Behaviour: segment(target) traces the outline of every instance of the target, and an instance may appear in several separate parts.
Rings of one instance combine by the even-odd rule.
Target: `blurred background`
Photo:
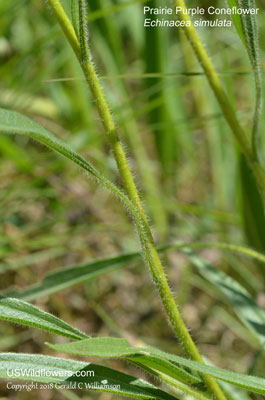
[[[260,200],[255,185],[217,103],[182,31],[175,28],[143,28],[143,6],[171,6],[170,1],[108,0],[88,0],[89,41],[93,58],[132,168],[158,244],[162,245],[180,240],[187,242],[225,242],[250,246],[260,251],[265,252],[265,221]],[[120,202],[78,170],[73,164],[27,138],[0,135],[0,288],[24,288],[37,282],[55,269],[138,250],[138,243],[132,222]],[[68,143],[90,161],[111,180],[120,184],[116,166],[92,98],[77,62],[46,2],[41,0],[0,0],[0,106],[18,111],[34,119]],[[139,261],[94,280],[36,300],[36,305],[93,336],[125,336],[133,343],[144,342],[178,354],[183,353],[166,321],[157,293],[143,263]],[[198,275],[186,257],[178,252],[169,252],[164,258],[165,267],[182,313],[201,352],[217,365],[237,372],[261,375],[264,370],[264,356],[221,295]],[[250,129],[255,97],[253,77],[247,54],[234,28],[201,28],[199,32],[244,127]],[[245,257],[215,249],[196,250],[207,260],[233,277],[249,290],[261,307],[265,308],[264,267]],[[37,330],[24,328],[1,322],[0,327],[0,351],[53,354],[43,343],[47,341],[59,342],[59,338]],[[40,399],[89,398],[105,400],[116,398],[110,394],[89,394],[51,391],[37,393]],[[258,18],[260,31],[261,63],[265,66],[264,17],[265,1],[258,0],[256,5],[261,8]],[[12,393],[2,385],[1,398],[36,398],[36,393]],[[145,376],[138,370],[115,360],[107,364],[139,376]],[[206,0],[188,2],[190,7],[199,5],[205,7],[212,4]],[[64,6],[70,16],[70,0],[63,0]],[[261,133],[265,126],[265,116],[263,112]]]

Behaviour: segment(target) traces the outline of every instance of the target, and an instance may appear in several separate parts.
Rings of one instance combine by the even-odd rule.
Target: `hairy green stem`
[[[197,57],[203,68],[210,85],[216,97],[223,112],[223,114],[236,138],[240,146],[242,152],[247,160],[255,178],[264,204],[265,204],[265,170],[256,160],[255,152],[253,155],[251,140],[239,122],[235,112],[227,96],[216,71],[206,50],[203,45],[201,40],[194,26],[190,17],[186,12],[187,8],[184,0],[174,0],[176,6],[182,8],[178,15],[180,19],[185,22],[184,30],[187,37],[190,42]]]
[[[138,231],[145,261],[149,268],[154,281],[159,291],[160,296],[173,329],[183,346],[188,356],[194,360],[203,363],[203,360],[189,333],[176,304],[170,288],[153,239],[151,231],[136,188],[132,174],[130,170],[126,156],[118,135],[111,113],[108,106],[101,86],[93,65],[87,44],[82,40],[79,42],[74,29],[69,19],[65,13],[59,0],[47,0],[52,9],[76,55],[81,65],[90,89],[95,100],[97,108],[107,135],[126,191],[137,211],[134,216]],[[215,379],[206,374],[201,374],[207,386],[217,400],[225,400],[225,397]],[[81,18],[85,8],[85,4],[84,0],[80,0],[80,6]],[[82,19],[80,29],[80,34],[85,31]]]
[[[116,83],[116,87],[124,104],[123,109],[124,113],[120,125],[128,142],[135,160],[136,168],[139,173],[143,188],[143,196],[146,200],[147,205],[153,225],[161,243],[166,243],[168,238],[168,227],[167,212],[165,209],[162,194],[159,185],[159,179],[155,171],[154,164],[149,157],[139,130],[135,116],[135,112],[131,103],[128,85],[124,79],[118,79]],[[102,17],[102,25],[98,30],[107,37],[104,42],[112,62],[113,73],[117,75],[122,75],[125,65],[125,61],[122,40],[118,31],[114,26],[110,18],[106,17]],[[95,0],[90,4],[91,10],[103,10],[106,4],[105,0]],[[100,55],[104,61],[105,54],[103,46]],[[90,11],[89,16],[92,16]],[[124,102],[124,99],[129,100]]]

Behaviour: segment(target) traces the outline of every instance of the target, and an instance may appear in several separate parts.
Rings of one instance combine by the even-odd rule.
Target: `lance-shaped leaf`
[[[84,282],[88,280],[93,279],[108,272],[113,271],[141,257],[140,253],[133,253],[131,254],[127,254],[112,258],[89,262],[81,265],[76,265],[66,268],[61,268],[47,275],[41,283],[33,285],[21,291],[8,291],[3,294],[29,301],[48,295]]]
[[[94,357],[113,358],[118,358],[116,357],[135,355],[136,349],[130,346],[127,340],[119,338],[103,337],[96,338],[90,338],[86,340],[81,340],[78,342],[74,342],[61,345],[56,345],[48,344],[49,347],[57,351],[78,355]],[[187,384],[196,384],[201,382],[201,379],[191,374],[184,369],[160,357],[156,357],[155,355],[151,355],[147,354],[139,354],[137,360],[142,365],[154,369]]]
[[[239,36],[242,41],[243,44],[247,47],[244,35],[243,27],[241,18],[239,14],[238,13],[235,13],[231,14],[235,27]],[[238,5],[237,0],[227,0],[228,5],[231,10],[236,9],[238,9]]]
[[[36,122],[19,113],[5,109],[0,108],[0,132],[4,133],[19,134],[25,135],[41,143],[52,150],[67,158],[94,177],[97,181],[119,198],[132,214],[140,231],[142,228],[142,221],[137,212],[134,206],[127,196],[114,184],[110,181],[90,163],[79,154],[72,150],[71,147],[56,137],[42,126]]]
[[[208,365],[193,361],[171,354],[159,350],[152,347],[134,348],[125,343],[121,343],[121,339],[113,338],[106,338],[109,340],[105,344],[105,349],[106,353],[111,354],[116,357],[125,358],[136,362],[140,364],[144,354],[147,355],[169,361],[178,365],[181,365],[204,374],[208,374],[220,380],[236,386],[256,393],[265,394],[265,379],[258,377],[250,376],[236,373]],[[104,345],[101,350],[97,347],[96,351],[93,350],[93,339],[86,339],[81,341],[60,345],[51,345],[49,346],[56,350],[68,353],[88,356],[89,355],[104,357]],[[108,346],[108,352],[106,349]]]
[[[48,313],[43,311],[36,307],[30,304],[20,300],[13,298],[9,298],[0,296],[0,319],[24,325],[41,329],[52,333],[70,338],[75,340],[87,338],[87,335],[72,327],[68,324],[60,319]]]
[[[26,380],[36,382],[57,383],[62,383],[65,385],[76,385],[76,388],[100,391],[101,392],[109,392],[121,396],[140,399],[169,400],[176,400],[177,398],[170,395],[151,384],[143,380],[106,367],[90,363],[77,361],[55,357],[39,355],[8,353],[0,353],[0,378],[4,378],[9,380],[12,378]]]
[[[88,262],[80,265],[76,265],[66,268],[61,268],[47,275],[40,284],[35,284],[21,291],[9,290],[3,293],[6,296],[18,298],[28,301],[34,300],[41,297],[52,294],[88,280],[93,279],[105,273],[113,271],[141,258],[141,253],[135,252],[105,259]],[[265,257],[263,254],[249,248],[223,243],[199,243],[190,243],[184,244],[180,243],[164,246],[157,250],[162,253],[166,251],[179,250],[183,248],[219,248],[228,251],[235,252],[254,259],[262,263],[265,263]]]
[[[264,255],[253,250],[237,246],[230,245],[222,243],[194,243],[186,244],[176,243],[178,244],[169,245],[159,249],[160,252],[172,250],[182,250],[186,248],[185,252],[203,277],[209,281],[221,291],[236,313],[244,325],[251,331],[253,338],[264,346],[265,342],[265,313],[256,303],[250,294],[236,281],[217,268],[213,267],[197,256],[189,251],[189,246],[194,247],[215,247],[230,251],[235,251],[244,255],[255,259],[264,263]],[[65,268],[60,269],[46,276],[41,283],[32,286],[19,292],[15,291],[8,291],[2,294],[10,297],[14,297],[29,301],[36,299],[45,295],[51,294],[72,286],[97,277],[103,274],[125,266],[141,257],[141,253],[131,253],[108,259],[100,260],[82,265]]]

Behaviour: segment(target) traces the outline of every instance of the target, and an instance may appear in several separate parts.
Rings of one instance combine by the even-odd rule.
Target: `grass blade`
[[[254,115],[253,119],[252,138],[252,144],[254,155],[258,158],[258,152],[259,144],[258,140],[259,128],[260,117],[262,105],[262,77],[260,64],[260,60],[258,38],[258,29],[256,19],[256,15],[246,14],[242,15],[243,27],[246,40],[247,44],[248,53],[252,66],[254,75],[256,90],[256,101]],[[238,0],[240,5],[244,8],[255,8],[255,0]]]
[[[19,113],[1,108],[0,109],[0,132],[25,135],[43,144],[47,147],[70,160],[94,177],[97,181],[114,194],[122,201],[131,212],[135,220],[139,230],[139,234],[145,236],[142,220],[139,216],[133,204],[123,192],[114,184],[106,178],[95,168],[79,154],[74,151],[66,144],[44,128],[43,126]]]
[[[73,151],[70,147],[57,138],[43,127],[36,122],[16,112],[0,108],[0,131],[4,133],[19,134],[27,135],[28,136],[43,144],[49,148],[69,159],[98,179],[103,183],[105,179],[96,169],[78,154]]]
[[[172,250],[180,250],[184,248],[186,253],[198,270],[201,275],[219,289],[233,308],[238,317],[251,333],[254,338],[263,346],[265,345],[265,313],[256,303],[252,297],[238,282],[231,278],[223,272],[212,266],[188,250],[189,246],[192,247],[217,247],[240,252],[245,255],[254,257],[260,261],[265,261],[263,255],[249,249],[245,249],[239,246],[233,246],[220,243],[214,244],[201,243],[169,245],[159,249],[160,252]],[[108,259],[96,261],[79,266],[75,266],[67,268],[63,268],[50,274],[39,284],[34,285],[20,292],[14,291],[8,291],[3,294],[10,297],[14,297],[29,301],[36,299],[42,296],[54,293],[66,288],[83,282],[122,267],[133,261],[140,259],[141,253],[131,253]]]
[[[102,337],[95,338],[89,338],[84,340],[63,344],[54,345],[47,343],[48,346],[53,349],[60,352],[65,352],[71,354],[94,357],[113,358],[128,355],[135,354],[135,349],[129,345],[128,341],[122,338]]]
[[[129,346],[127,340],[119,338],[103,337],[98,337],[96,338],[91,338],[61,345],[54,345],[47,343],[48,346],[54,350],[71,354],[94,357],[113,358],[121,357],[121,354],[125,356],[135,355],[135,349]],[[168,361],[155,356],[151,356],[147,354],[137,356],[137,362],[141,363],[144,366],[155,369],[171,377],[187,384],[194,384],[201,383],[201,379],[192,375],[183,369],[175,365]]]
[[[232,14],[231,15],[231,16],[238,34],[242,42],[247,49],[247,45],[246,43],[244,34],[242,21],[240,15],[236,13]],[[238,8],[238,5],[237,0],[227,0],[228,5],[231,10],[234,7]]]
[[[236,373],[208,365],[193,361],[158,350],[152,347],[134,348],[126,344],[126,340],[121,343],[122,339],[112,338],[105,338],[105,343],[101,338],[102,349],[97,348],[95,352],[93,349],[93,343],[95,343],[95,339],[86,339],[81,341],[60,345],[49,345],[54,349],[73,354],[73,353],[88,356],[88,355],[95,356],[104,357],[104,351],[106,351],[114,357],[126,358],[133,361],[139,362],[138,355],[146,354],[166,360],[202,373],[208,374],[218,379],[239,387],[256,393],[265,394],[265,379],[258,377],[250,376]]]
[[[19,369],[20,373],[15,379],[20,379],[29,380],[26,372],[35,371],[30,378],[31,381],[40,382],[71,384],[76,384],[76,388],[91,389],[102,392],[110,392],[117,395],[132,398],[143,399],[166,400],[176,400],[177,398],[172,396],[143,380],[106,367],[90,363],[48,356],[39,355],[8,353],[0,353],[0,378],[8,379],[10,382],[10,372],[14,371]],[[93,372],[93,376],[90,376],[90,372]]]
[[[224,295],[226,299],[231,305],[233,309],[241,321],[254,336],[263,347],[265,346],[265,312],[260,308],[246,289],[228,275],[207,263],[196,255],[191,253],[190,250],[186,250],[185,252],[189,257],[194,265],[205,279],[213,284]]]
[[[0,297],[0,319],[32,327],[37,328],[59,335],[67,337],[70,339],[83,339],[87,337],[87,335],[72,327],[68,324],[60,319],[48,313],[43,311],[32,305],[20,300],[13,298]]]
[[[78,0],[71,0],[71,14],[72,22],[77,38],[79,38],[79,7]]]
[[[9,291],[5,294],[9,296],[18,298],[29,301],[51,294],[75,285],[97,277],[105,273],[118,269],[132,261],[140,258],[140,253],[134,253],[108,259],[91,262],[82,265],[74,266],[67,268],[62,268],[47,275],[41,283],[32,286],[20,292],[14,291]]]
[[[93,261],[80,265],[76,265],[66,268],[61,268],[47,275],[42,282],[31,286],[21,291],[12,291],[10,290],[3,293],[5,295],[29,301],[37,299],[43,296],[49,295],[97,277],[105,273],[121,268],[129,263],[140,259],[142,255],[138,252],[126,254],[111,258]],[[183,248],[212,248],[218,248],[239,253],[265,263],[265,256],[251,249],[223,243],[200,243],[174,244],[158,248],[159,253],[172,250],[179,250]]]
[[[262,105],[262,77],[260,64],[260,60],[258,38],[258,30],[256,18],[256,14],[244,14],[244,13],[240,16],[235,14],[233,18],[236,28],[243,43],[247,50],[248,55],[252,66],[255,82],[256,90],[256,101],[254,115],[253,119],[252,136],[252,147],[253,153],[256,158],[258,157],[258,150],[259,146],[258,139],[259,127],[259,123]],[[255,0],[230,0],[227,2],[246,10],[255,9]],[[239,23],[239,19],[241,19],[241,23]]]
[[[239,168],[240,168],[241,187],[241,191],[242,213],[246,237],[248,241],[251,246],[259,251],[265,252],[265,219],[262,199],[261,198],[255,179],[244,158],[241,155]],[[263,273],[264,277],[265,275],[264,269]]]
[[[167,375],[162,372],[152,369],[146,365],[139,363],[135,361],[130,360],[130,364],[131,363],[139,368],[140,368],[164,382],[169,385],[173,388],[173,394],[176,388],[178,393],[180,391],[186,394],[191,396],[192,399],[207,400],[209,400],[209,396],[207,393],[207,397],[205,397],[205,393],[202,392],[197,389],[195,390],[189,386],[179,381],[180,380],[173,379]]]
[[[199,363],[189,360],[187,360],[181,357],[166,353],[156,349],[151,348],[153,349],[149,349],[150,354],[155,354],[159,356],[181,365],[200,372],[203,367],[204,372],[220,380],[249,391],[256,393],[265,394],[265,379],[258,377],[250,376],[242,374],[235,373],[231,371],[226,370],[208,365],[202,365]]]

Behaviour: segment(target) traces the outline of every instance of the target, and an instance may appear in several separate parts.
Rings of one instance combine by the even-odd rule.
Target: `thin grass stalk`
[[[65,35],[72,47],[81,65],[90,89],[95,100],[97,108],[107,135],[126,191],[129,197],[136,209],[134,216],[137,227],[145,261],[149,268],[153,279],[157,287],[168,317],[174,331],[175,332],[188,356],[194,360],[203,363],[203,360],[182,318],[171,291],[153,239],[151,231],[144,211],[137,190],[124,150],[120,141],[118,135],[113,119],[91,59],[87,40],[81,39],[79,44],[75,31],[59,0],[47,0],[62,28]],[[227,400],[215,379],[205,373],[201,375],[208,388],[217,400]],[[85,11],[85,0],[79,0],[80,33],[87,39],[87,35],[85,22],[86,18]]]
[[[218,101],[224,116],[236,138],[245,157],[255,177],[262,199],[264,206],[265,204],[265,171],[261,164],[258,161],[255,154],[252,150],[251,138],[247,134],[239,122],[235,112],[222,85],[217,73],[205,48],[204,47],[188,13],[186,13],[187,9],[186,4],[184,0],[174,0],[175,6],[182,8],[178,15],[180,19],[185,22],[184,31],[193,48],[194,51],[205,73],[211,87]]]

